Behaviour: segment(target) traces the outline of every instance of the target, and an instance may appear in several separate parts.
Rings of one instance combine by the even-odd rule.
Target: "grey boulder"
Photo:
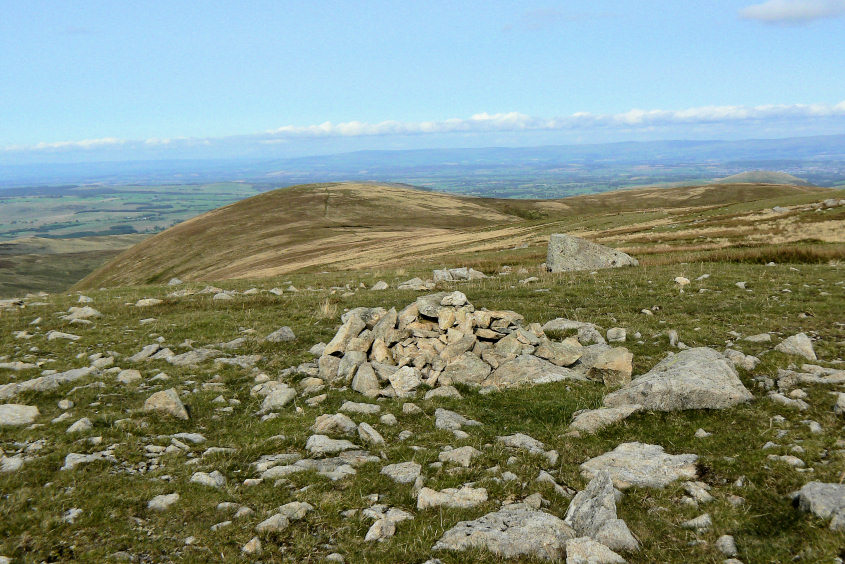
[[[576,237],[564,234],[551,234],[548,247],[546,265],[551,272],[559,272],[591,270],[629,266],[638,266],[638,260],[620,251]]]
[[[450,550],[461,551],[477,548],[486,549],[498,556],[505,558],[532,557],[547,560],[561,560],[565,555],[567,541],[575,537],[574,531],[559,518],[543,511],[536,510],[525,504],[513,504],[471,521],[462,521],[444,533],[440,540],[434,545],[433,550]]]
[[[664,359],[647,373],[636,378],[623,388],[607,395],[604,400],[604,406],[611,407],[638,404],[649,410],[672,411],[691,409],[722,409],[752,400],[752,395],[741,382],[732,363],[719,352],[705,347],[699,347],[682,351]]]

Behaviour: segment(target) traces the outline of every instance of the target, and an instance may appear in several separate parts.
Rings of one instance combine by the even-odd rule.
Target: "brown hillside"
[[[80,282],[78,288],[165,282],[173,276],[187,281],[266,277],[304,269],[344,269],[409,264],[424,258],[500,250],[526,244],[539,244],[550,231],[574,231],[596,239],[609,228],[625,232],[625,238],[605,241],[620,247],[639,228],[652,232],[656,215],[702,213],[705,209],[745,205],[747,209],[731,210],[739,215],[768,207],[770,203],[821,199],[830,190],[808,187],[773,185],[722,185],[665,189],[651,188],[579,196],[558,200],[514,200],[471,198],[382,184],[340,183],[300,186],[268,192],[193,218],[134,246]]]

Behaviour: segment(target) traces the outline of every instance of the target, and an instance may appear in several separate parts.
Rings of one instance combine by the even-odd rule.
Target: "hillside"
[[[578,196],[557,200],[525,200],[470,198],[386,184],[337,183],[300,186],[272,191],[203,214],[145,240],[82,280],[77,289],[165,282],[171,278],[208,281],[241,278],[262,278],[300,270],[369,268],[406,265],[422,261],[442,261],[459,253],[464,260],[521,247],[541,251],[549,232],[570,231],[642,254],[663,252],[652,248],[666,229],[676,241],[686,233],[696,243],[696,250],[713,250],[746,243],[752,217],[760,213],[781,236],[780,244],[810,239],[825,242],[841,242],[841,214],[826,214],[795,230],[798,211],[772,217],[764,211],[775,205],[799,205],[828,198],[833,191],[821,188],[762,184],[719,185],[665,189],[648,188]],[[702,240],[702,233],[719,236]]]
[[[726,184],[747,183],[757,183],[784,184],[800,186],[811,186],[811,183],[805,180],[784,172],[763,170],[755,170],[740,173],[716,180],[714,183]]]

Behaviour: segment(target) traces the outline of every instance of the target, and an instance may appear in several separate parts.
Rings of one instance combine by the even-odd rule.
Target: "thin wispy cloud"
[[[815,20],[839,17],[845,15],[845,0],[769,0],[765,2],[748,6],[739,12],[741,18],[754,20],[769,24],[792,25],[799,25],[806,24]]]
[[[845,118],[845,100],[836,104],[807,104],[740,106],[707,106],[675,110],[653,109],[649,110],[635,109],[620,113],[610,114],[579,112],[565,116],[549,118],[538,117],[518,112],[496,113],[479,113],[466,118],[455,118],[433,121],[407,122],[391,120],[374,123],[355,121],[336,123],[328,122],[312,125],[287,125],[256,134],[215,138],[155,138],[133,141],[108,137],[78,141],[45,142],[26,146],[17,145],[1,148],[3,152],[87,150],[121,147],[172,147],[207,146],[224,143],[261,144],[278,144],[299,139],[314,139],[434,135],[439,134],[478,134],[502,132],[561,131],[573,132],[603,130],[633,131],[675,126],[726,125],[792,123],[809,123],[818,120]]]

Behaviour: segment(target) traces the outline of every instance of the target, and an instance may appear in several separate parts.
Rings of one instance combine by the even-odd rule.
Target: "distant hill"
[[[209,281],[237,278],[264,278],[301,270],[375,269],[391,266],[418,266],[421,261],[463,260],[484,253],[499,252],[531,244],[541,246],[551,232],[561,231],[597,235],[604,230],[622,227],[625,232],[651,231],[654,219],[722,206],[728,208],[739,203],[755,203],[739,210],[731,208],[730,213],[771,207],[774,198],[810,201],[823,198],[828,188],[745,184],[624,190],[552,200],[519,200],[464,197],[392,185],[357,183],[334,183],[299,186],[272,191],[215,210],[184,222],[139,243],[81,281],[75,288],[162,283],[172,278]]]
[[[740,173],[713,181],[717,184],[752,183],[773,184],[803,186],[811,186],[812,184],[805,180],[784,172],[763,170],[754,170]]]

